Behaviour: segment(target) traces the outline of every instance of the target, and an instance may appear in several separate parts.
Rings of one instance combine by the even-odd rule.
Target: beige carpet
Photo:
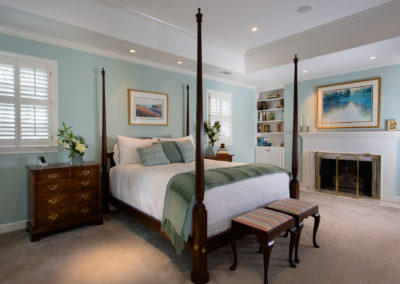
[[[181,256],[177,256],[172,246],[166,240],[119,211],[114,211],[110,216],[106,216],[103,226],[86,226],[51,235],[38,242],[30,243],[28,235],[24,230],[0,235],[0,283],[166,283],[190,283],[191,255],[186,252]],[[313,219],[309,218],[305,222],[300,245],[301,263],[295,268],[290,268],[287,261],[288,239],[278,237],[272,252],[270,267],[270,283],[400,283],[400,209],[382,206],[376,201],[354,199],[323,194],[303,192],[302,199],[318,203],[320,207],[321,221],[318,237],[319,249],[313,248],[311,239]],[[230,247],[226,246],[210,254],[209,258],[210,283],[263,283],[263,267],[262,256],[256,253],[258,246],[254,237],[250,236],[238,241],[239,262],[238,269],[234,272],[227,270],[232,260]]]

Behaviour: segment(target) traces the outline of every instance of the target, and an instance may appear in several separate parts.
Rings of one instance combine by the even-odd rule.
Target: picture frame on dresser
[[[397,121],[395,120],[387,120],[386,123],[386,130],[389,131],[397,131],[398,129],[397,125]]]
[[[380,124],[380,98],[381,78],[373,78],[364,80],[348,82],[338,84],[326,85],[317,87],[317,129],[343,128],[379,128]]]
[[[129,109],[129,119],[128,123],[131,125],[149,125],[168,126],[168,94],[164,93],[144,91],[140,90],[128,89]]]

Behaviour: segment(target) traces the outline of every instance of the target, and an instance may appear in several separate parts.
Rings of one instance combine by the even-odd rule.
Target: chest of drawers
[[[28,226],[32,241],[40,240],[43,235],[52,231],[74,226],[79,224],[92,222],[98,224],[102,224],[103,220],[101,213],[100,172],[100,164],[87,162],[79,166],[71,166],[67,164],[60,164],[50,165],[46,167],[28,166],[29,174],[29,194],[30,218]]]

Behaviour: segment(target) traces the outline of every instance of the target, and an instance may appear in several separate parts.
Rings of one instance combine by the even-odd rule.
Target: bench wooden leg
[[[293,250],[295,243],[297,239],[297,231],[296,227],[294,227],[289,230],[290,234],[290,238],[289,255],[289,260],[290,266],[295,268],[296,266],[293,261]]]
[[[320,221],[320,214],[318,213],[316,213],[313,215],[314,219],[313,236],[313,243],[314,247],[319,248],[319,246],[316,242],[316,237]]]
[[[232,271],[236,270],[237,266],[237,255],[236,238],[232,235],[231,234],[230,241],[233,253],[234,262],[233,265],[232,265],[228,268]]]
[[[300,263],[300,260],[298,256],[298,250],[301,233],[304,225],[304,223],[302,222],[298,224],[297,231],[297,235],[295,245],[295,261],[296,263]]]
[[[262,243],[263,250],[264,264],[264,284],[269,284],[268,279],[268,277],[269,263],[272,249],[274,245],[274,240],[271,241],[267,243]]]

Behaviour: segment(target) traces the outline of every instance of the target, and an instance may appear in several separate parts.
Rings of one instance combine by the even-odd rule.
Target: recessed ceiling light
[[[302,6],[297,9],[297,12],[302,14],[305,13],[310,12],[312,10],[312,6],[306,5],[304,6]]]
[[[309,70],[303,70],[302,73],[304,73],[304,74],[309,72],[307,71]]]
[[[132,53],[136,53],[136,50],[132,49],[130,49],[129,52]]]
[[[256,26],[255,26],[251,28],[251,31],[254,32],[258,31],[258,27]]]
[[[372,60],[376,59],[376,56],[370,56],[369,59]]]
[[[181,61],[177,61],[177,64],[182,64],[184,62]]]

